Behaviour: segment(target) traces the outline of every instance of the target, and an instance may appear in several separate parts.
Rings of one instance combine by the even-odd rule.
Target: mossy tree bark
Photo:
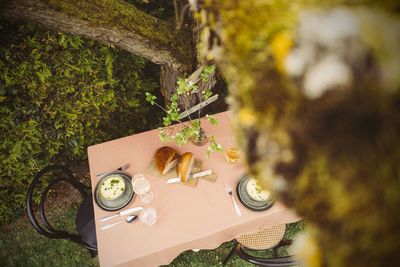
[[[153,17],[139,10],[134,6],[121,0],[110,1],[98,0],[74,0],[64,1],[54,0],[50,1],[42,0],[11,0],[1,5],[0,15],[6,19],[15,20],[23,20],[39,24],[51,29],[94,39],[104,44],[117,46],[127,51],[147,59],[156,64],[162,65],[164,69],[168,69],[169,75],[162,75],[161,85],[170,85],[162,88],[167,99],[174,91],[177,77],[184,77],[192,71],[194,62],[193,46],[191,29],[183,25],[178,32],[173,24]]]
[[[228,82],[230,97],[230,109],[234,112],[233,121],[238,141],[250,172],[267,187],[273,189],[276,196],[288,206],[292,207],[310,223],[308,238],[301,239],[304,254],[300,254],[309,266],[365,266],[398,265],[397,256],[400,252],[398,241],[400,237],[399,193],[392,190],[400,188],[400,122],[400,56],[400,21],[398,1],[317,1],[313,0],[297,1],[284,0],[280,1],[258,0],[236,1],[214,0],[210,1],[194,1],[200,9],[204,29],[210,34],[203,39],[204,47],[203,56],[214,59]],[[338,83],[338,74],[326,88],[326,78],[333,78],[332,63],[321,65],[329,55],[335,57],[350,77],[345,83]],[[311,88],[319,88],[319,95],[309,93]],[[310,87],[311,78],[319,83],[318,87]],[[384,79],[386,73],[395,73],[392,79]],[[321,72],[321,66],[330,67]]]

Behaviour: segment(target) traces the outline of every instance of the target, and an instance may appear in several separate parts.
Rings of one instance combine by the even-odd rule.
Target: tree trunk
[[[200,102],[204,100],[204,96],[203,91],[208,89],[210,92],[216,83],[216,72],[208,77],[207,81],[201,80],[200,76],[205,66],[201,66],[187,78],[187,80],[198,86],[197,92],[191,94],[189,98],[187,97],[182,97],[178,100],[179,102],[179,106],[182,112],[192,107]],[[165,99],[165,104],[169,104],[169,100],[176,91],[177,83],[178,78],[188,76],[181,72],[177,71],[170,68],[166,65],[162,65],[161,68],[160,78],[161,82],[161,92]]]
[[[183,77],[184,77],[185,74],[183,72],[172,69],[172,68],[165,64],[162,64],[160,70],[160,86],[161,92],[164,97],[165,101],[165,104],[168,104],[170,99],[175,92],[176,91],[177,83],[178,78]]]
[[[157,64],[164,65],[178,73],[183,73],[191,71],[193,60],[192,34],[189,28],[183,26],[179,32],[175,30],[174,25],[146,14],[132,5],[120,0],[112,1],[78,0],[61,1],[19,0],[13,0],[1,5],[0,16],[12,20],[20,19],[39,24],[48,28],[94,39],[104,44],[117,46],[129,52],[143,57]]]

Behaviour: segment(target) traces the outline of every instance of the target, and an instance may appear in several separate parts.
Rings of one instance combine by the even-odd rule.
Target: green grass
[[[99,266],[97,258],[91,259],[89,252],[85,249],[74,243],[66,240],[49,239],[39,234],[32,226],[25,215],[24,217],[7,226],[2,226],[0,236],[0,266],[54,266]],[[76,205],[71,209],[67,210],[66,214],[57,218],[54,224],[57,229],[72,229],[75,221],[68,218],[73,218],[76,211]],[[50,217],[50,222],[53,222]]]
[[[91,258],[89,252],[85,249],[78,245],[69,241],[49,239],[42,236],[31,226],[26,216],[7,226],[3,226],[0,235],[0,266],[27,266],[31,267],[38,266],[99,266],[97,257]],[[213,250],[202,250],[198,252],[194,252],[190,250],[182,253],[168,266],[184,267],[191,266],[222,266],[222,261],[230,251],[234,245],[232,241],[223,243],[217,248]],[[74,220],[73,220],[77,205],[74,205],[72,209],[68,209],[64,216],[60,216],[53,214],[49,216],[51,221],[59,229],[73,229],[74,225]],[[297,232],[302,231],[304,227],[303,222],[289,224],[284,238],[293,238]],[[254,266],[234,255],[226,266]],[[256,252],[255,255],[261,256],[272,255],[270,250],[267,252]],[[63,211],[62,207],[57,210],[56,214]],[[280,251],[279,254],[285,254],[287,251]]]

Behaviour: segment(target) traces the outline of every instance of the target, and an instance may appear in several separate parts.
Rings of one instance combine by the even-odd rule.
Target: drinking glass
[[[234,137],[232,137],[231,140],[231,144],[232,146],[226,151],[225,156],[227,162],[231,164],[234,164],[238,162],[240,158],[240,152],[238,148],[237,148],[235,144]]]
[[[149,225],[153,225],[156,223],[157,219],[157,213],[155,209],[150,207],[148,207],[141,210],[140,215],[140,221],[144,224]]]
[[[153,192],[150,191],[150,183],[143,174],[137,174],[133,176],[132,186],[135,193],[139,195],[141,202],[145,203],[149,203],[153,198]]]

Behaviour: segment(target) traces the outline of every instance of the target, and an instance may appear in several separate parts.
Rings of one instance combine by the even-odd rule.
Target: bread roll
[[[169,172],[172,168],[176,166],[178,157],[179,156],[173,148],[167,146],[159,148],[155,153],[154,158],[154,160],[156,165],[158,170],[159,170],[160,174],[164,175]]]
[[[178,177],[180,178],[182,182],[187,182],[187,181],[190,177],[191,173],[194,163],[194,157],[192,153],[191,152],[187,152],[182,155],[179,161],[178,165],[176,169]]]

